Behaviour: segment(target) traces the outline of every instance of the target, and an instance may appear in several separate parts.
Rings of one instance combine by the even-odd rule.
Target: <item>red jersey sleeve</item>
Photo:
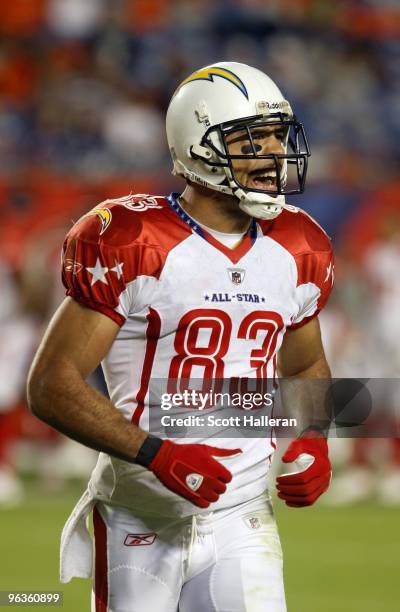
[[[297,231],[292,239],[293,245],[292,253],[296,264],[297,278],[295,292],[295,301],[297,309],[292,319],[291,329],[300,327],[318,315],[327,302],[332,290],[334,279],[334,263],[332,245],[330,238],[314,219],[299,208],[294,218],[297,223]]]
[[[327,302],[332,290],[334,279],[334,267],[333,252],[329,241],[329,249],[321,251],[313,251],[301,254],[296,257],[298,275],[295,300],[298,306],[298,311],[291,326],[292,330],[305,324],[318,315]]]
[[[140,222],[137,215],[130,215],[128,228],[123,211],[111,211],[106,208],[92,210],[77,222],[67,235],[63,246],[62,267],[62,279],[67,295],[72,297],[81,304],[104,314],[122,326],[130,312],[134,312],[138,276],[144,274],[157,276],[160,266],[158,253],[140,240]],[[113,225],[109,227],[112,214],[114,215]]]

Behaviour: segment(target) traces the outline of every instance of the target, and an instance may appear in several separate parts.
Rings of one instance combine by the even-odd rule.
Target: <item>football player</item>
[[[63,530],[61,550],[61,581],[94,575],[92,610],[205,612],[213,610],[280,612],[286,609],[282,573],[282,553],[268,493],[267,474],[275,447],[274,438],[208,438],[206,428],[198,439],[174,439],[149,434],[151,382],[168,380],[168,389],[178,392],[182,382],[201,376],[207,379],[274,379],[277,375],[324,379],[330,375],[321,340],[318,317],[330,294],[333,269],[331,243],[322,229],[304,212],[285,203],[285,195],[303,192],[309,151],[303,128],[275,83],[259,70],[243,64],[224,62],[200,69],[182,82],[174,93],[167,112],[167,136],[175,174],[187,180],[184,191],[166,196],[132,195],[103,202],[78,221],[65,238],[62,277],[68,296],[53,318],[32,366],[28,386],[30,407],[37,416],[74,439],[101,452],[88,486]],[[302,471],[278,477],[278,496],[293,508],[310,505],[328,488],[331,472],[324,429],[310,427],[291,443],[282,460],[307,459]],[[110,396],[109,400],[86,384],[85,378],[101,361]],[[85,519],[93,511],[95,542],[94,558]]]

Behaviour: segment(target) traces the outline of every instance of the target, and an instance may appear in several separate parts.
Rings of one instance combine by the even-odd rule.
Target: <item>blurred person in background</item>
[[[0,347],[0,507],[14,506],[23,502],[24,486],[18,472],[36,476],[45,490],[60,489],[66,478],[87,477],[93,462],[93,452],[68,440],[35,419],[25,408],[25,383],[30,363],[51,312],[60,304],[62,284],[59,280],[59,245],[65,232],[65,226],[42,228],[38,235],[32,233],[26,240],[17,266],[12,267],[3,260],[0,267],[1,310],[0,325],[2,340]],[[96,386],[97,382],[94,377],[91,382]]]
[[[0,346],[0,507],[16,505],[22,501],[23,495],[23,486],[15,470],[13,450],[16,440],[20,437],[21,429],[21,411],[20,407],[25,393],[25,382],[29,365],[39,337],[33,309],[28,308],[30,303],[26,301],[21,284],[17,280],[6,263],[0,260],[0,335],[1,339]]]
[[[400,378],[400,351],[398,341],[400,330],[399,306],[400,302],[400,217],[396,206],[386,211],[383,198],[378,203],[375,199],[369,214],[373,219],[373,229],[366,239],[364,246],[349,243],[339,256],[340,282],[341,291],[329,312],[322,314],[328,353],[334,377],[342,377],[394,379]],[[379,429],[379,420],[390,424],[386,429],[392,432],[389,439],[374,438],[346,440],[344,446],[338,443],[338,452],[333,459],[345,469],[337,475],[325,500],[327,504],[344,505],[375,499],[384,505],[400,505],[400,442],[398,426],[399,402],[388,383],[386,393],[376,399],[377,413],[375,417]],[[368,227],[368,220],[361,211],[352,221],[351,228],[359,224]]]

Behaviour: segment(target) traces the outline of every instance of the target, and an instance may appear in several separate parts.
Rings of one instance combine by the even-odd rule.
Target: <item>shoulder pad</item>
[[[78,220],[67,235],[72,238],[78,238],[90,242],[95,242],[107,244],[111,246],[126,246],[136,241],[142,235],[144,226],[149,223],[154,224],[162,217],[166,205],[164,197],[140,194],[113,199],[108,199],[97,205]]]

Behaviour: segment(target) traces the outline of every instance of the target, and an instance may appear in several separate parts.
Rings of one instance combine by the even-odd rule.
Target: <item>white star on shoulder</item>
[[[111,268],[111,271],[116,273],[117,275],[118,281],[123,275],[122,268],[124,264],[124,262],[117,262],[115,259],[115,267]]]
[[[103,267],[101,264],[99,259],[97,257],[96,263],[94,267],[86,267],[86,269],[92,276],[91,287],[98,281],[108,285],[108,282],[105,276],[108,271],[108,267]]]

